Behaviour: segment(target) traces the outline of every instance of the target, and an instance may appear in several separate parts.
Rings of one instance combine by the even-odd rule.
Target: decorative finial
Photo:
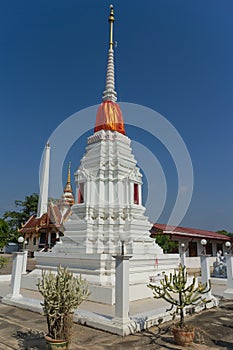
[[[117,100],[117,93],[115,90],[115,79],[114,56],[114,49],[113,32],[114,14],[113,5],[110,5],[110,14],[108,19],[110,28],[110,40],[108,52],[108,60],[107,65],[106,80],[105,89],[102,96],[102,102],[98,109],[96,117],[96,122],[94,132],[97,132],[101,130],[107,130],[116,131],[125,135],[124,121],[120,107],[116,102]]]
[[[106,83],[102,98],[103,101],[109,101],[116,102],[117,100],[117,94],[115,90],[115,82],[114,61],[114,47],[113,32],[114,14],[113,5],[110,5],[110,13],[108,21],[109,21],[110,36],[109,40],[108,61],[107,66]]]
[[[113,43],[114,45],[113,38],[113,30],[114,16],[114,12],[113,5],[110,5],[110,13],[109,17],[110,31],[110,40],[109,45],[110,43],[109,49],[112,50],[113,50]]]
[[[64,189],[64,192],[62,196],[62,201],[63,205],[68,206],[66,205],[72,206],[74,203],[74,197],[72,188],[71,183],[71,178],[70,174],[71,162],[69,162],[68,169],[68,176],[66,185]]]
[[[71,181],[70,169],[71,167],[71,162],[69,162],[68,169],[68,174],[67,183],[70,183]]]

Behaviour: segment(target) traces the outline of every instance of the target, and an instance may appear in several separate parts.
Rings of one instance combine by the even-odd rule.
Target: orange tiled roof
[[[178,226],[174,226],[163,224],[155,223],[152,228],[151,231],[152,236],[158,232],[163,230],[163,233],[171,234],[174,236],[178,236],[194,238],[207,238],[227,241],[232,240],[232,238],[216,232],[205,230],[198,229],[194,228],[190,228]]]

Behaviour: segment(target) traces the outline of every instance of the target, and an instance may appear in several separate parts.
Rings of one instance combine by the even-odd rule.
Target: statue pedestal
[[[224,291],[223,296],[224,298],[229,299],[233,299],[233,255],[231,254],[227,254],[229,255],[226,255],[227,274],[227,289]]]

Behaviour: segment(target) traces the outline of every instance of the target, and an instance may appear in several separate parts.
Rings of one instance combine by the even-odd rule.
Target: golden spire
[[[71,167],[71,162],[69,162],[68,170],[68,174],[67,183],[70,183],[71,181],[70,169]]]
[[[113,38],[113,30],[114,16],[114,12],[113,5],[110,5],[110,13],[109,17],[110,31],[110,39],[109,46],[110,44],[109,49],[112,50],[113,50],[113,43],[114,45]]]
[[[74,198],[71,183],[71,176],[70,174],[71,162],[69,162],[68,170],[68,174],[66,186],[65,185],[64,192],[62,197],[62,201],[64,205],[68,205],[72,206],[74,203]]]

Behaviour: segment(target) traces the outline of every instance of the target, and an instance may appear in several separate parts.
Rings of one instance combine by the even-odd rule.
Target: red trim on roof
[[[199,238],[209,238],[218,240],[222,240],[226,241],[233,240],[231,237],[215,232],[206,230],[202,230],[194,228],[190,228],[178,226],[174,226],[163,224],[155,223],[152,228],[151,231],[152,235],[155,234],[159,231],[163,231],[163,233],[172,234],[173,236]]]

